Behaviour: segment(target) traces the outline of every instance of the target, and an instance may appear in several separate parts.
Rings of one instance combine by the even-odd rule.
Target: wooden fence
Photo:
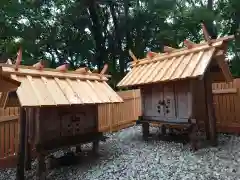
[[[111,132],[119,130],[133,125],[134,123],[141,114],[140,91],[138,90],[131,90],[129,91],[123,91],[118,93],[123,99],[125,103],[113,104],[107,104],[99,105],[98,111],[99,121],[99,130],[105,132]],[[18,123],[19,107],[11,107],[4,109],[0,109],[0,168],[12,167],[16,166],[16,154],[18,150],[18,137],[19,121]]]
[[[133,125],[138,118],[141,114],[141,105],[140,90],[128,90],[130,91],[126,91],[118,92],[118,94],[123,98],[124,102],[125,103],[110,104],[100,105],[98,109],[99,115],[99,130],[105,132],[110,132],[117,131],[119,130]]]
[[[11,107],[13,108],[0,109],[0,168],[2,168],[11,167],[14,163],[15,165],[15,157],[16,153],[18,150],[18,134],[19,126],[18,122],[19,108]]]
[[[235,79],[232,83],[219,83],[213,84],[214,104],[216,114],[217,122],[217,127],[219,132],[230,133],[235,133],[240,134],[240,77],[239,79]]]

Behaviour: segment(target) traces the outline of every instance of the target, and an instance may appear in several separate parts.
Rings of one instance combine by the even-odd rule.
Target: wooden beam
[[[223,74],[226,81],[227,82],[232,82],[233,78],[229,68],[225,60],[225,56],[219,56],[219,59],[218,57],[217,62],[219,66],[222,71]]]
[[[158,61],[167,59],[167,58],[169,59],[174,57],[178,57],[182,55],[191,54],[189,53],[194,53],[206,50],[207,49],[209,49],[209,45],[207,44],[200,46],[196,46],[195,48],[191,49],[182,49],[178,50],[178,49],[175,51],[169,54],[167,54],[167,53],[160,56],[158,56],[155,58],[151,60],[142,60],[138,62],[140,63],[133,63],[131,64],[132,66],[137,65],[141,65],[150,63]],[[218,47],[222,45],[224,43],[221,41],[215,43],[214,44],[213,42],[212,47]]]
[[[214,109],[213,101],[212,84],[210,76],[210,71],[208,71],[205,73],[204,80],[204,85],[205,93],[206,105],[208,117],[208,125],[209,129],[210,141],[212,146],[216,146],[217,144],[217,131],[216,117]]]
[[[98,80],[102,81],[102,80],[106,81],[108,79],[106,78],[99,78],[99,74],[93,73],[89,73],[85,75],[80,74],[74,71],[69,71],[65,73],[60,72],[55,70],[54,71],[50,70],[46,70],[47,68],[44,69],[44,71],[36,71],[36,69],[26,68],[19,68],[19,71],[15,71],[13,67],[11,66],[7,66],[5,65],[4,69],[4,73],[6,74],[15,75],[13,74],[20,75],[29,75],[35,77],[43,76],[48,77],[68,78],[73,79],[94,80]],[[105,77],[112,77],[109,75],[102,75]],[[0,67],[1,69],[1,65]]]
[[[147,58],[150,58],[151,59],[160,54],[155,52],[149,51],[147,54]]]
[[[64,64],[62,65],[57,67],[56,70],[63,72],[66,72],[68,69],[68,64]]]
[[[0,122],[6,122],[15,120],[19,119],[19,116],[17,115],[15,116],[1,116],[0,118]]]
[[[211,39],[207,30],[204,24],[202,22],[201,24],[202,28],[205,41],[207,41],[207,42],[210,46],[211,42],[212,44]]]
[[[190,49],[196,46],[196,44],[191,41],[186,39],[185,41],[184,39],[184,45],[189,49]]]
[[[24,180],[25,178],[24,173],[25,155],[25,150],[26,132],[26,113],[24,108],[21,108],[20,111],[20,125],[19,142],[19,148],[17,158],[18,159],[17,162],[16,179],[17,180]]]
[[[105,64],[101,72],[99,73],[102,75],[104,75],[106,72],[108,68],[108,66],[109,65]]]
[[[209,48],[209,46],[207,42],[203,42],[205,43],[195,44],[194,49],[191,49],[191,51],[187,48],[176,49],[176,51],[175,51],[170,54],[166,53],[167,54],[162,54],[162,55],[158,57],[153,59],[150,62],[147,58],[139,60],[138,61],[137,63],[133,62],[131,62],[131,66],[146,64],[148,63],[157,61],[161,59],[170,58],[174,56],[179,56],[181,55],[190,53],[199,51],[204,50]],[[213,39],[211,40],[212,44],[211,46],[214,47],[219,47],[221,48],[223,44],[234,39],[235,39],[234,35],[230,35],[230,36],[221,37],[217,39]]]
[[[88,68],[86,67],[82,68],[79,68],[75,70],[76,72],[85,74],[86,73],[88,72]]]
[[[22,49],[20,46],[18,53],[17,54],[17,58],[15,64],[15,71],[17,71],[19,66],[20,66],[22,59]]]
[[[43,70],[44,66],[43,61],[41,59],[39,62],[33,65],[33,67],[37,69],[38,70]]]
[[[97,73],[98,74],[99,73],[98,69],[95,69],[91,72],[93,73]]]
[[[167,46],[164,46],[164,47],[163,51],[169,53],[177,49]]]
[[[236,38],[235,37],[234,35],[229,35],[231,36],[219,37],[221,38],[210,40],[215,43],[215,42],[222,41],[230,41]]]
[[[138,60],[131,50],[129,50],[129,54],[133,60],[135,62],[139,61]]]
[[[66,136],[63,136],[61,139],[57,138],[47,141],[46,141],[43,143],[36,143],[36,151],[39,152],[44,152],[42,151],[48,152],[53,150],[57,148],[55,147],[63,148],[71,146],[73,146],[86,143],[92,142],[92,141],[97,139],[101,140],[102,136],[102,133],[100,132],[89,132],[91,133],[80,134],[74,136],[70,138]]]
[[[236,88],[228,88],[226,89],[216,89],[212,91],[214,95],[215,94],[234,94],[238,93],[238,89]]]
[[[177,49],[167,46],[164,46],[164,47],[163,51],[167,53],[170,53],[174,51],[175,50]]]
[[[223,56],[225,55],[225,51],[223,50],[218,50],[214,53],[214,57],[218,57]]]

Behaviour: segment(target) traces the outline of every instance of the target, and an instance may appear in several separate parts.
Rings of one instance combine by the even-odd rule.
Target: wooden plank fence
[[[16,153],[18,150],[18,134],[19,126],[18,122],[19,108],[15,107],[10,107],[12,108],[0,109],[0,168],[11,167],[15,159],[16,158],[12,158],[15,157]]]
[[[213,84],[214,104],[216,114],[217,122],[217,127],[219,132],[230,133],[235,133],[240,134],[240,78],[237,79],[236,79],[231,83],[219,83]]]
[[[127,91],[122,91],[117,93],[123,98],[124,102],[125,103],[109,104],[99,106],[98,110],[99,116],[99,129],[104,132],[113,132],[133,125],[138,118],[141,114],[141,105],[140,90],[131,90]]]
[[[117,131],[124,128],[134,125],[134,121],[136,121],[141,114],[140,91],[138,90],[131,90],[129,91],[123,91],[118,93],[123,99],[125,103],[113,104],[109,104],[99,105],[98,111],[99,121],[99,129],[104,132],[110,132]],[[0,168],[16,167],[16,154],[18,150],[18,139],[19,121],[18,123],[19,107],[12,107],[4,109],[0,109]]]

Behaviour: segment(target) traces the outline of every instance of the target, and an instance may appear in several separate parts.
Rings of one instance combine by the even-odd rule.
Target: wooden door
[[[152,89],[150,88],[145,88],[143,89],[142,90],[142,96],[143,100],[142,98],[143,112],[143,116],[151,116],[152,114]]]
[[[164,86],[164,105],[165,103],[164,110],[164,115],[166,119],[167,120],[171,120],[175,121],[176,119],[176,106],[175,108],[176,103],[175,101],[174,86],[172,84],[168,84]]]
[[[162,86],[158,85],[154,86],[153,86],[146,88],[142,91],[143,109],[143,116],[150,120],[164,120],[164,106],[162,105],[163,99],[163,90]]]
[[[163,102],[163,88],[160,84],[159,86],[153,87],[152,92],[152,117],[153,115],[156,119],[157,120],[164,120],[164,106],[162,102]]]
[[[188,83],[180,84],[180,83],[176,85],[176,89],[177,103],[178,108],[177,113],[178,119],[181,121],[185,120],[186,122],[191,115],[192,113],[192,98],[190,88],[190,84]]]

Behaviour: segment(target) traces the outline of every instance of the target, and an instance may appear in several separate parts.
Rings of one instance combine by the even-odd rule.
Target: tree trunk
[[[105,50],[106,52],[104,40],[102,33],[103,32],[102,29],[100,21],[98,14],[98,11],[99,9],[97,5],[95,0],[90,0],[86,3],[88,3],[88,8],[91,20],[92,21],[92,25],[91,30],[95,41],[96,53],[95,57],[97,61],[97,64],[99,71],[103,66],[105,58]]]
[[[130,7],[129,2],[130,4],[129,0],[125,0],[124,3],[124,9],[125,21],[126,33],[125,31],[126,45],[125,51],[124,55],[126,56],[120,56],[120,76],[124,76],[125,71],[126,67],[126,57],[128,57],[128,52],[131,47],[131,43],[129,27],[129,5]]]
[[[116,60],[117,56],[119,53],[119,51],[121,47],[121,40],[119,36],[118,24],[117,17],[115,9],[113,2],[110,2],[109,4],[110,10],[113,20],[114,27],[115,33],[113,35],[114,38],[111,40],[113,41],[112,46],[112,57],[113,63],[112,61],[113,66],[112,67],[114,72],[116,72]],[[117,44],[114,43],[114,40],[116,40]]]
[[[206,24],[207,31],[208,29],[209,34],[212,39],[216,39],[217,37],[217,31],[213,23],[213,21],[209,22]],[[207,7],[209,10],[210,11],[214,12],[213,11],[213,6],[214,0],[208,0]]]

